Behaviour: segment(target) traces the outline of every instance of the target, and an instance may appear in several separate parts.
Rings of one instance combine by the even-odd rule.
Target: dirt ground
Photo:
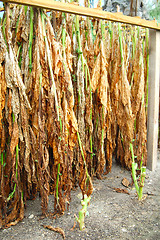
[[[64,215],[54,219],[47,218],[40,220],[41,213],[40,204],[40,200],[38,197],[36,200],[27,202],[27,207],[25,213],[25,218],[18,225],[0,231],[0,240],[8,240],[12,239],[21,240],[44,240],[63,239],[61,234],[44,228],[43,225],[50,225],[54,227],[59,227],[63,229],[67,240],[73,239],[76,240],[95,240],[99,239],[103,240],[108,239],[134,239],[156,240],[160,239],[160,154],[158,154],[158,164],[157,169],[153,172],[147,170],[147,176],[145,182],[144,192],[146,199],[141,202],[138,201],[134,187],[128,189],[121,184],[122,180],[125,176],[131,183],[131,176],[130,172],[125,170],[115,163],[113,164],[112,171],[102,180],[94,179],[94,189],[88,210],[89,216],[85,216],[85,223],[86,227],[84,231],[79,231],[78,223],[72,232],[71,229],[74,223],[74,214],[78,215],[78,212],[81,208],[80,202],[81,196],[80,190],[72,191],[72,198],[69,211],[66,211]],[[120,188],[127,189],[130,194],[118,193],[112,188]],[[50,196],[49,208],[53,211],[53,196]]]

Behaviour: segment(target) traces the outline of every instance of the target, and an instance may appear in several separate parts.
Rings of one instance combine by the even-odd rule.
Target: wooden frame
[[[149,62],[149,73],[148,94],[148,111],[147,132],[147,147],[148,153],[147,168],[154,171],[157,165],[157,155],[158,135],[158,130],[159,122],[158,124],[159,114],[159,88],[160,68],[160,31],[150,30],[149,35],[150,35]]]
[[[138,17],[132,17],[126,16],[121,13],[112,13],[104,11],[98,9],[88,8],[79,6],[74,3],[71,4],[67,3],[58,2],[51,0],[3,0],[3,2],[10,3],[16,3],[21,5],[25,5],[44,8],[47,9],[65,12],[72,14],[80,15],[85,16],[107,20],[129,24],[133,25],[137,25],[143,27],[153,29],[150,32],[150,53],[149,76],[149,83],[148,100],[149,98],[148,105],[148,120],[147,139],[148,159],[147,163],[147,167],[151,170],[155,170],[157,163],[157,155],[158,133],[158,117],[159,101],[159,88],[160,66],[160,24],[157,24],[156,21],[149,21],[142,19]]]
[[[16,3],[21,5],[25,5],[39,7],[47,9],[65,12],[69,13],[74,14],[91,17],[96,18],[113,21],[116,22],[126,23],[128,24],[135,25],[147,28],[160,30],[160,25],[159,23],[158,25],[156,21],[149,21],[142,19],[139,17],[134,17],[126,16],[121,13],[117,12],[118,13],[112,13],[100,10],[99,8],[96,9],[92,8],[88,8],[76,5],[75,3],[67,3],[51,0],[3,0],[3,2]]]

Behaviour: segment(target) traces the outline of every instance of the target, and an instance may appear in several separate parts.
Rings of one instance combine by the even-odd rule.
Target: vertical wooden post
[[[160,66],[160,31],[152,30],[150,30],[149,35],[150,46],[149,55],[149,73],[148,94],[148,117],[147,138],[147,147],[148,151],[147,168],[152,171],[156,169],[157,163],[157,155],[158,135],[158,128],[159,108],[159,86]]]

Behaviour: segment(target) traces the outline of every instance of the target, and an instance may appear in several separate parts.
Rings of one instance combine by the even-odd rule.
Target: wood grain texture
[[[74,14],[91,17],[96,18],[118,22],[125,23],[133,25],[141,26],[147,28],[160,30],[160,25],[159,23],[158,25],[156,21],[150,21],[142,19],[138,17],[134,17],[126,16],[121,13],[112,13],[104,11],[103,11],[99,9],[88,8],[76,5],[77,4],[64,3],[51,0],[3,0],[3,2],[16,3],[16,4],[32,6],[39,7],[47,9],[70,13],[70,14]]]
[[[147,148],[148,152],[147,167],[150,170],[155,170],[157,165],[157,157],[158,137],[158,127],[159,97],[159,87],[160,67],[160,31],[150,30],[150,40],[149,67],[149,73],[148,94],[148,111],[147,132]]]

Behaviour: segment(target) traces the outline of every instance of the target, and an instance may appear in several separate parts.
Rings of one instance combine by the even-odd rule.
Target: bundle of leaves
[[[15,5],[11,10],[8,5],[0,27],[0,153],[1,157],[0,172],[0,227],[7,227],[14,225],[24,217],[24,204],[27,199],[35,199],[39,191],[41,198],[42,213],[48,217],[48,200],[50,194],[54,194],[55,199],[54,208],[55,212],[63,213],[70,202],[70,195],[71,189],[79,185],[84,195],[90,196],[93,190],[92,181],[93,176],[101,177],[111,171],[113,155],[126,168],[131,169],[132,159],[129,146],[132,141],[136,157],[136,161],[139,165],[143,158],[143,163],[146,164],[146,116],[148,61],[148,33],[141,28],[124,25],[52,11],[48,14],[43,10]]]

